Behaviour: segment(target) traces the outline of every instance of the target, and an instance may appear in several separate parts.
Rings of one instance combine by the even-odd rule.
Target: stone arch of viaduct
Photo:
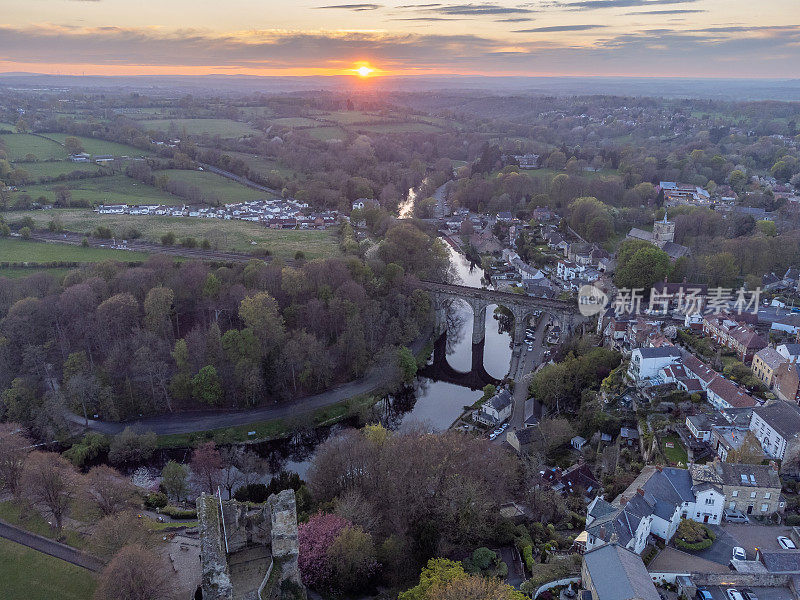
[[[428,282],[421,282],[420,287],[431,295],[436,315],[437,333],[441,333],[441,328],[445,326],[445,311],[449,301],[460,299],[469,304],[473,312],[473,345],[481,343],[485,337],[485,320],[487,307],[494,304],[508,308],[514,316],[513,344],[516,348],[524,339],[526,325],[530,316],[536,311],[546,312],[557,318],[564,333],[568,334],[576,324],[579,317],[577,304],[574,302],[457,285]]]

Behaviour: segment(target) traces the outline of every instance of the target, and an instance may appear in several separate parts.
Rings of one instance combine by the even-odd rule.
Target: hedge
[[[177,507],[171,506],[166,506],[160,510],[160,514],[163,514],[175,519],[197,519],[197,511],[190,509],[182,509]]]

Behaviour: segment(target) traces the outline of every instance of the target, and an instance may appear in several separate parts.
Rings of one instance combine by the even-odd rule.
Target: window
[[[767,500],[771,498],[771,494],[770,492],[766,492],[764,495],[764,499]]]
[[[738,497],[738,490],[733,490],[731,494],[732,497]]]
[[[708,505],[713,505],[714,503],[714,499],[712,498],[706,498],[705,500],[705,504]]]
[[[750,497],[751,498],[756,498],[756,492],[751,492]]]
[[[761,512],[767,512],[769,507],[769,504],[767,503],[763,503],[761,506]]]
[[[736,502],[735,501],[731,501],[729,504],[729,509],[731,510],[735,510],[736,506]]]

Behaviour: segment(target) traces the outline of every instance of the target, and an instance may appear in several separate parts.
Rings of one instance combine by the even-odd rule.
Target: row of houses
[[[325,228],[336,224],[339,219],[338,211],[330,211],[307,213],[308,205],[291,200],[260,200],[226,205],[219,207],[212,207],[200,205],[182,205],[178,206],[156,205],[100,205],[93,210],[100,214],[121,214],[203,218],[227,220],[243,220],[259,223],[272,228]]]
[[[716,461],[706,465],[692,465],[687,469],[647,466],[623,493],[611,502],[598,495],[587,507],[585,536],[582,536],[586,551],[614,542],[639,555],[655,537],[669,543],[683,518],[703,523],[721,524],[724,510],[736,510],[748,514],[770,515],[784,511],[786,501],[781,495],[781,482],[776,465],[756,465],[734,464]]]

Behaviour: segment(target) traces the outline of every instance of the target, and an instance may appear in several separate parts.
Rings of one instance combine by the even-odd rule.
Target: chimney
[[[624,494],[620,496],[620,506],[624,506],[627,504],[628,500],[628,499]]]
[[[640,496],[644,497],[645,493],[643,489],[641,488],[637,488],[637,492]]]
[[[778,468],[777,464],[774,460],[770,460],[772,461],[769,461],[769,467],[776,473],[778,472]]]
[[[660,465],[656,465],[656,470],[659,472],[663,472],[663,466],[659,464]]]
[[[609,542],[611,544],[618,544],[619,540],[619,537],[615,530],[615,532],[611,535]]]

